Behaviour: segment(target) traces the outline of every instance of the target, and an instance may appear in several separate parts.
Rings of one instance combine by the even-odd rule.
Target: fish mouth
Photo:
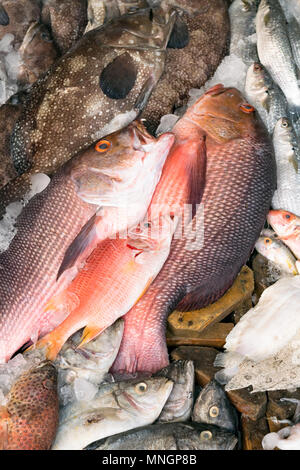
[[[144,126],[141,121],[135,121],[131,124],[130,128],[131,136],[133,144],[133,147],[137,150],[141,150],[144,145],[147,145],[153,142],[154,140],[153,136],[150,135]]]
[[[219,95],[223,93],[229,89],[231,88],[225,88],[223,84],[216,84],[216,85],[212,87],[204,93],[204,97],[206,95],[216,96]]]

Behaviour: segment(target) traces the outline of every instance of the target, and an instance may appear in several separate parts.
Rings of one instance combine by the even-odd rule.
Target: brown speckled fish
[[[45,0],[42,12],[42,22],[51,28],[52,33],[55,43],[62,54],[68,51],[82,35],[87,23],[87,0]]]
[[[10,157],[10,136],[14,126],[17,119],[20,115],[22,110],[22,104],[15,105],[10,103],[6,103],[0,107],[0,188],[7,184],[13,178],[17,177],[17,173],[15,169],[11,158]]]
[[[164,68],[165,49],[175,18],[173,13],[147,9],[112,21],[101,28],[88,32],[66,55],[62,57],[46,75],[32,86],[24,105],[24,109],[14,128],[11,140],[11,154],[16,170],[21,177],[12,181],[0,191],[0,213],[4,211],[6,205],[23,195],[25,186],[29,187],[29,175],[38,172],[52,174],[56,169],[79,151],[98,139],[125,126],[134,120],[146,103]]]
[[[79,262],[67,263],[57,282],[58,273],[66,251],[71,243],[86,225],[97,220],[97,230],[90,233],[103,239],[127,228],[127,222],[134,226],[144,217],[163,167],[164,161],[174,141],[173,134],[165,134],[158,139],[147,134],[140,123],[134,122],[124,129],[108,136],[77,155],[55,174],[46,188],[31,199],[17,220],[17,232],[8,249],[0,255],[0,363],[6,361],[23,345],[31,339],[34,343],[39,336],[48,333],[64,319],[68,311],[44,310],[53,294],[65,289],[82,266],[83,258]],[[129,205],[120,210],[116,210],[126,199]],[[83,245],[87,251],[89,247],[88,236]],[[125,217],[130,204],[129,217]],[[101,207],[101,214],[95,212]]]
[[[0,450],[49,450],[55,437],[58,425],[58,412],[57,373],[54,365],[47,361],[37,366],[22,374],[16,381],[9,392],[7,405],[0,407]]]
[[[18,75],[18,80],[22,85],[33,84],[41,75],[47,71],[54,62],[58,54],[49,31],[45,25],[36,22],[31,24],[27,31],[19,51],[21,62]]]
[[[212,76],[226,52],[229,39],[229,31],[230,27],[226,0],[134,0],[129,2],[122,0],[89,0],[89,27],[94,27],[124,12],[140,8],[147,1],[149,5],[160,4],[163,9],[170,5],[177,9],[177,17],[173,31],[168,43],[165,70],[160,80],[152,94],[142,116],[147,120],[147,125],[152,131],[156,128],[162,116],[173,112],[174,108],[186,104],[189,90],[193,88],[200,88]]]
[[[33,22],[39,21],[40,15],[40,4],[39,0],[0,0],[0,41],[7,33],[14,34],[14,43],[17,48],[21,44],[30,24]]]
[[[200,98],[200,105],[198,111],[198,123],[206,134],[206,149],[207,161],[204,191],[200,207],[197,212],[198,229],[191,238],[193,225],[189,224],[185,237],[173,240],[169,257],[156,279],[142,299],[125,317],[125,330],[120,350],[112,371],[132,373],[138,371],[155,372],[168,364],[168,356],[165,337],[165,324],[167,316],[180,303],[178,308],[187,309],[205,306],[217,300],[232,284],[242,266],[247,260],[264,224],[276,183],[275,164],[272,145],[265,129],[253,107],[246,103],[240,93],[235,89],[217,85]]]

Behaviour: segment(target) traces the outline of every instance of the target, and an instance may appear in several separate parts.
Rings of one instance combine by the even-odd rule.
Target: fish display
[[[43,23],[47,25],[51,30],[55,43],[61,53],[62,54],[66,53],[82,36],[87,23],[87,0],[46,0],[43,6],[41,15]]]
[[[26,33],[19,51],[21,63],[18,75],[18,81],[23,85],[34,83],[41,75],[47,71],[57,58],[58,54],[49,31],[45,25],[36,22],[31,24]]]
[[[286,99],[279,87],[274,83],[263,66],[259,63],[255,61],[249,68],[247,72],[245,84],[245,93],[247,98],[252,105],[255,106],[268,130],[271,135],[278,120],[288,115],[288,107]]]
[[[10,136],[16,120],[20,114],[22,110],[22,106],[14,105],[10,103],[6,103],[0,107],[0,133],[1,137],[0,142],[0,188],[2,187],[12,179],[16,177],[17,173],[15,169],[12,161],[10,157]]]
[[[28,188],[30,174],[40,172],[51,174],[78,152],[102,137],[123,128],[135,119],[145,105],[164,68],[165,49],[175,20],[174,12],[169,10],[163,13],[147,9],[113,20],[102,28],[91,31],[84,35],[68,53],[58,60],[48,73],[32,86],[26,98],[23,110],[13,129],[10,150],[14,165],[20,177],[11,181],[0,192],[0,213],[8,203],[18,199],[24,195],[24,187]]]
[[[134,227],[129,230],[129,236],[125,238],[119,238],[115,240],[108,238],[98,245],[87,260],[83,269],[64,292],[60,292],[49,301],[46,310],[67,312],[67,318],[56,328],[38,342],[36,346],[40,348],[45,348],[47,358],[53,360],[67,339],[75,332],[84,327],[79,348],[93,339],[111,325],[120,317],[124,315],[137,303],[161,269],[168,256],[172,237],[177,223],[169,217],[163,219],[153,220],[145,219],[138,227]]]
[[[142,381],[134,380],[102,385],[93,400],[71,403],[61,410],[60,414],[58,431],[52,447],[53,450],[71,450],[82,449],[89,444],[99,439],[134,428],[152,423],[159,415],[173,387],[172,381],[162,378],[148,378]]]
[[[258,239],[255,245],[256,250],[262,255],[277,266],[282,273],[294,275],[299,274],[296,266],[296,259],[290,251],[285,245],[282,241],[273,236],[267,236],[262,235]],[[275,235],[275,232],[272,233]]]
[[[194,118],[205,134],[205,171],[201,181],[204,190],[196,216],[188,225],[184,236],[179,239],[174,237],[171,246],[170,254],[163,268],[142,299],[125,317],[125,329],[119,353],[112,369],[115,372],[157,371],[168,364],[168,355],[165,343],[165,320],[176,306],[180,311],[203,307],[216,300],[232,285],[239,271],[249,256],[264,224],[270,205],[276,183],[275,160],[271,143],[267,134],[252,106],[246,103],[242,95],[235,89],[216,85],[202,96],[198,101]],[[192,225],[198,221],[206,236],[202,237],[200,229],[196,236]],[[154,194],[159,193],[159,184]],[[248,157],[241,159],[241,155]],[[164,177],[163,173],[160,185]]]
[[[234,0],[230,6],[229,12],[231,32],[230,47],[230,53],[242,58],[245,63],[256,61],[258,57],[256,49],[256,44],[252,41],[252,37],[255,33],[255,19],[257,8],[259,1],[257,0]]]
[[[288,32],[291,46],[294,59],[299,70],[300,70],[300,25],[294,16],[289,20],[288,27]]]
[[[299,236],[300,218],[293,214],[287,211],[281,210],[271,210],[268,214],[267,220],[280,239],[288,246],[298,260],[300,259],[300,240]]]
[[[175,361],[165,368],[159,371],[154,375],[157,377],[166,377],[173,381],[174,383],[172,391],[157,421],[163,423],[168,422],[181,422],[188,421],[191,415],[194,396],[194,366],[192,361]]]
[[[238,419],[236,411],[229,401],[223,388],[216,380],[211,380],[201,391],[195,402],[193,410],[192,418],[194,422],[212,424],[220,428],[225,429],[235,434],[237,433],[238,423]]]
[[[300,89],[298,84],[296,68],[286,26],[286,20],[278,0],[261,0],[256,17],[257,45],[258,53],[260,61],[266,68],[275,82],[276,82],[283,92],[289,105],[299,117],[300,109]]]
[[[39,0],[1,0],[0,5],[0,40],[7,34],[13,34],[14,38],[14,45],[18,48],[21,44],[28,29],[31,23],[39,21],[40,17],[40,4]]]
[[[6,405],[1,407],[0,412],[0,450],[49,450],[56,434],[58,423],[57,375],[55,367],[49,362],[43,362],[21,375],[16,381],[9,392]]]
[[[88,221],[96,219],[97,204],[104,206],[102,213],[97,217],[102,221],[99,225],[100,237],[104,233],[110,234],[109,230],[126,229],[128,223],[137,223],[145,214],[161,172],[163,164],[175,137],[171,134],[167,134],[157,139],[148,135],[141,124],[136,122],[122,131],[117,132],[98,142],[79,154],[62,168],[52,179],[46,189],[31,199],[17,220],[17,232],[8,249],[0,257],[1,272],[0,331],[0,361],[7,361],[15,351],[31,339],[33,343],[63,321],[68,311],[44,310],[53,295],[58,293],[58,289],[64,290],[77,273],[80,265],[76,263],[58,278],[59,272],[66,250]],[[120,198],[133,203],[132,210],[129,218],[122,217],[120,221],[116,220],[117,208]],[[75,306],[78,298],[70,296],[68,303]]]
[[[174,423],[156,424],[129,431],[110,437],[100,440],[87,448],[89,450],[233,450],[237,444],[237,439],[234,434],[214,426],[190,422],[188,423]]]
[[[80,342],[81,332],[76,333],[65,343],[58,356],[55,362],[58,374],[58,385],[60,392],[60,403],[64,406],[71,401],[79,400],[81,398],[80,393],[83,386],[89,387],[88,393],[96,393],[98,387],[104,380],[117,354],[122,338],[124,326],[123,320],[119,319],[96,338],[88,343],[83,347],[77,348]]]
[[[274,130],[273,138],[273,142],[277,167],[277,187],[272,200],[272,207],[276,210],[285,210],[300,216],[300,149],[291,122],[285,118],[281,118],[277,123]]]

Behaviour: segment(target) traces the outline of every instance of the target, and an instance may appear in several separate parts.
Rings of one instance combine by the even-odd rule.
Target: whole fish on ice
[[[257,0],[234,0],[230,6],[229,12],[231,32],[230,47],[230,55],[232,54],[242,59],[246,63],[252,62],[257,60],[256,44],[252,39],[255,34],[255,19],[257,8],[259,1]]]
[[[168,10],[164,12],[147,9],[111,21],[102,27],[85,34],[68,53],[58,60],[48,73],[32,86],[26,98],[23,111],[16,123],[11,138],[11,156],[15,167],[20,177],[11,181],[0,192],[0,213],[9,202],[20,199],[24,194],[24,187],[28,187],[30,174],[40,172],[51,174],[80,150],[86,148],[98,139],[127,125],[135,119],[145,105],[152,91],[164,70],[165,50],[175,19],[174,12]]]
[[[58,406],[57,383],[57,375],[55,367],[48,361],[33,367],[29,370],[20,375],[13,385],[6,398],[7,401],[5,406],[0,407],[0,450],[49,450],[55,437],[58,425]]]
[[[93,400],[72,403],[61,409],[58,430],[52,449],[57,450],[69,450],[82,449],[89,444],[99,439],[152,423],[159,415],[173,387],[172,381],[162,378],[148,378],[141,381],[135,380],[102,385]]]
[[[173,239],[169,256],[163,268],[144,296],[125,317],[125,327],[121,347],[112,369],[115,372],[157,371],[169,363],[165,337],[165,320],[174,308],[189,310],[198,307],[203,307],[216,300],[231,286],[242,266],[249,257],[265,221],[276,184],[275,161],[269,136],[252,106],[246,103],[242,95],[235,89],[216,85],[202,96],[187,113],[174,127],[173,132],[177,135],[176,129],[191,133],[195,127],[198,133],[198,151],[196,145],[197,141],[186,138],[182,147],[175,145],[166,162],[162,176],[153,198],[169,201],[173,193],[175,206],[179,193],[168,192],[169,187],[163,188],[163,183],[168,177],[174,186],[178,180],[174,163],[171,169],[168,165],[177,155],[179,173],[186,182],[183,172],[187,148],[190,152],[191,179],[189,183],[193,197],[184,201],[201,204],[193,221],[188,223],[183,237]],[[201,130],[204,134],[205,146],[200,153]]]
[[[39,335],[45,334],[56,326],[65,318],[66,312],[44,309],[52,296],[57,293],[58,286],[57,279],[65,253],[71,242],[89,221],[100,220],[98,224],[100,239],[127,228],[127,224],[135,224],[144,217],[161,172],[164,162],[175,137],[170,133],[156,139],[148,135],[141,124],[135,122],[125,129],[110,135],[80,153],[63,167],[52,179],[46,189],[31,199],[17,220],[17,232],[8,249],[0,257],[0,362],[8,360],[14,352],[30,339],[35,342]],[[77,273],[79,265],[75,263],[71,269],[67,269],[59,278],[59,288],[64,289]],[[131,202],[129,216],[115,220],[121,200]],[[101,215],[96,216],[97,207],[103,205]],[[70,301],[73,306],[77,304],[77,298],[71,297]],[[85,246],[88,251],[89,243],[88,237]],[[124,211],[128,211],[128,206],[124,206]]]

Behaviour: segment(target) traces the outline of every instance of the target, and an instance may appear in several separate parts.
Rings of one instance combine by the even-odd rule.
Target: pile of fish
[[[299,343],[300,325],[297,317],[300,271],[300,89],[299,84],[300,6],[297,0],[291,0],[288,8],[283,0],[131,0],[11,0],[0,0],[0,281],[0,449],[184,450],[188,449],[231,450],[242,446],[245,417],[240,418],[232,390],[252,386],[252,392],[300,387],[295,357]],[[258,252],[272,273],[268,288],[228,334],[223,353],[218,355],[214,366],[225,367],[195,386],[195,364],[190,358],[169,362],[166,334],[167,317],[175,310],[183,313],[201,310],[220,300],[232,286],[245,263],[252,267]],[[286,431],[264,436],[264,448],[298,446],[298,411]]]

